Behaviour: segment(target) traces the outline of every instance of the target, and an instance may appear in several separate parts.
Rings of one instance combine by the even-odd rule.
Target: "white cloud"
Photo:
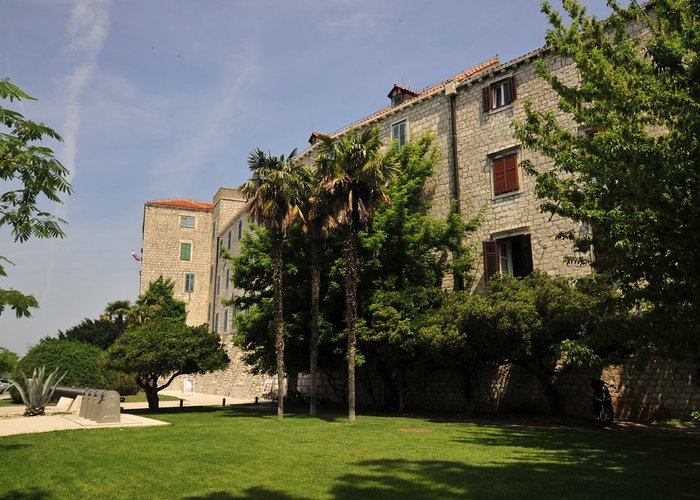
[[[76,174],[77,140],[80,127],[80,112],[81,96],[93,79],[96,71],[98,58],[109,30],[109,19],[108,4],[106,0],[78,0],[74,6],[68,26],[71,36],[71,40],[68,48],[78,62],[76,67],[66,80],[67,98],[63,131],[64,146],[63,151],[63,163],[70,172],[68,178],[70,182]]]

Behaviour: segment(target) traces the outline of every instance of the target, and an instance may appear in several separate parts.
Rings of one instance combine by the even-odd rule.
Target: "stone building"
[[[232,362],[227,370],[195,377],[195,387],[197,391],[239,398],[250,398],[261,395],[266,378],[252,376],[240,358],[240,351],[231,345],[232,318],[236,311],[222,302],[239,292],[231,281],[231,272],[228,260],[221,255],[220,248],[234,254],[238,253],[241,238],[249,225],[245,210],[245,198],[237,189],[220,188],[211,202],[196,201],[185,199],[155,200],[146,203],[144,209],[141,277],[139,293],[143,293],[151,282],[160,276],[171,279],[175,283],[174,296],[185,302],[187,309],[187,323],[191,325],[209,324],[212,330],[219,334]],[[173,383],[173,388],[179,389],[185,377],[181,377]]]
[[[524,174],[520,165],[526,159],[542,170],[552,161],[522,147],[513,134],[512,121],[525,119],[524,103],[529,100],[538,111],[551,110],[563,124],[568,122],[573,132],[582,133],[572,119],[556,108],[557,95],[536,72],[535,61],[541,60],[560,80],[575,85],[579,77],[573,64],[543,48],[504,63],[496,59],[487,60],[442,82],[419,91],[396,84],[388,91],[389,106],[330,135],[334,137],[367,127],[379,126],[384,145],[396,140],[400,144],[430,132],[441,155],[427,190],[433,195],[433,215],[443,217],[454,207],[466,219],[482,213],[482,224],[471,237],[482,253],[477,269],[476,289],[483,290],[490,276],[501,271],[523,277],[536,268],[551,274],[578,276],[588,273],[591,269],[565,263],[573,251],[570,241],[556,238],[563,231],[585,232],[587,228],[540,211],[534,192],[534,179]],[[229,264],[216,250],[221,247],[236,255],[247,224],[240,193],[222,188],[211,204],[192,202],[197,208],[173,200],[147,203],[144,218],[144,250],[142,290],[146,279],[161,274],[174,279],[180,288],[179,297],[189,298],[193,323],[205,319],[224,341],[230,339],[234,309],[221,303],[239,292],[231,282]],[[632,386],[629,368],[615,367],[606,369],[616,403],[626,416],[638,418],[655,414],[683,414],[700,399],[700,391],[688,386],[685,368],[673,371],[657,369],[654,376],[644,372],[651,388]],[[528,377],[504,368],[482,378],[488,408],[533,408],[545,404],[537,387]],[[465,403],[455,374],[436,374],[418,381],[408,396],[408,405],[438,409],[461,409]],[[229,348],[234,362],[229,370],[197,378],[199,388],[218,394],[261,395],[270,380],[248,375],[235,349]],[[590,404],[587,377],[607,375],[587,372],[579,377],[571,376],[562,382],[576,388],[565,405],[572,413],[588,413]],[[297,157],[310,166],[316,155],[316,140],[320,132],[311,132],[310,146]],[[179,226],[177,217],[202,215],[194,230]],[[177,261],[183,243],[192,242],[192,262]],[[186,294],[187,273],[195,273],[195,293]],[[671,406],[662,394],[671,391],[680,404]],[[202,230],[210,237],[208,243],[194,236]],[[305,379],[301,377],[299,389],[304,392]],[[635,25],[629,31],[639,36]],[[167,234],[168,241],[157,241]],[[327,396],[334,397],[326,385]]]

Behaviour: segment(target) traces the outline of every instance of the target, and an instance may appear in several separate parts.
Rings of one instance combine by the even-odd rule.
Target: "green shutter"
[[[191,259],[191,243],[181,243],[180,250],[180,260],[186,261],[190,261]]]

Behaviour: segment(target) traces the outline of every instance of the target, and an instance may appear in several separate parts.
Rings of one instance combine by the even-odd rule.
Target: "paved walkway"
[[[8,406],[0,406],[0,436],[30,433],[50,432],[60,430],[106,428],[121,428],[170,425],[166,422],[129,413],[130,410],[147,408],[147,403],[121,403],[122,411],[119,423],[106,423],[102,424],[80,417],[76,414],[65,413],[65,408],[53,406],[47,406],[45,416],[29,417],[23,417],[24,405]],[[228,398],[223,396],[206,394],[191,394],[184,395],[179,391],[161,391],[161,394],[182,398],[182,407],[205,406],[221,406],[226,398],[226,404],[242,403],[250,401]],[[180,407],[180,401],[160,401],[160,408]]]

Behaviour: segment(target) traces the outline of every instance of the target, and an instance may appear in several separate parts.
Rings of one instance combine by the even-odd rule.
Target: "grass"
[[[551,499],[628,498],[696,498],[700,489],[700,439],[653,431],[568,428],[459,422],[360,415],[356,424],[348,424],[342,415],[327,414],[315,419],[295,413],[278,422],[273,408],[230,407],[225,409],[207,408],[170,409],[141,414],[172,423],[166,427],[71,431],[0,437],[0,467],[4,478],[0,485],[0,498],[50,498],[295,499],[318,498],[350,499],[363,498],[404,499],[525,498]]]

